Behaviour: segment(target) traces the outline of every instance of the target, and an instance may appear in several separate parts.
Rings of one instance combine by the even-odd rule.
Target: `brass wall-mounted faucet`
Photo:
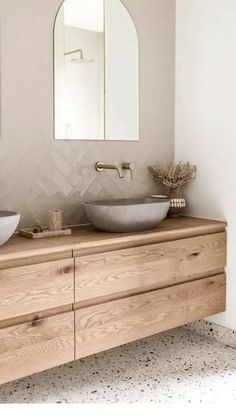
[[[95,163],[95,168],[97,172],[102,172],[105,170],[116,170],[118,173],[120,179],[124,178],[124,172],[127,171],[131,171],[131,174],[133,169],[132,164],[131,162],[124,162],[123,161],[122,166],[120,169],[118,166],[109,164],[106,164],[100,161],[99,161]]]

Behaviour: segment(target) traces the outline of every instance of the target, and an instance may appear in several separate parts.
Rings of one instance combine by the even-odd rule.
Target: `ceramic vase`
[[[178,188],[171,188],[168,197],[169,200],[170,198],[170,208],[168,214],[168,216],[172,218],[179,217],[181,216],[186,208],[186,201],[182,194],[179,192]]]

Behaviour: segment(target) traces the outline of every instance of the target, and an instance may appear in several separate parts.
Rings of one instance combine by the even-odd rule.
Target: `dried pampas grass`
[[[159,184],[162,184],[173,189],[179,188],[177,187],[182,186],[196,178],[197,167],[188,163],[179,162],[179,163],[173,162],[166,167],[156,166],[147,167],[152,176],[154,181]]]

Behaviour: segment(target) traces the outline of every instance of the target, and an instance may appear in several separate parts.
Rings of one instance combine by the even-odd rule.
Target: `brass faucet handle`
[[[130,179],[133,180],[133,172],[134,166],[133,162],[123,162],[122,165],[122,169],[124,172],[128,172],[129,170],[130,174]]]
[[[122,165],[122,170],[127,171],[131,171],[131,173],[134,169],[134,165],[133,162],[123,162]]]

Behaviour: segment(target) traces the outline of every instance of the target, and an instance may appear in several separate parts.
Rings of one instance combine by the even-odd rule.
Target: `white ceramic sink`
[[[0,246],[4,244],[14,233],[19,223],[20,219],[20,214],[16,213],[17,212],[4,211],[0,211]]]
[[[170,201],[166,199],[148,198],[143,198],[139,199],[124,199],[118,200],[98,201],[85,203],[83,204],[86,215],[89,220],[94,226],[103,231],[121,233],[142,231],[154,228],[166,217],[170,206]]]

